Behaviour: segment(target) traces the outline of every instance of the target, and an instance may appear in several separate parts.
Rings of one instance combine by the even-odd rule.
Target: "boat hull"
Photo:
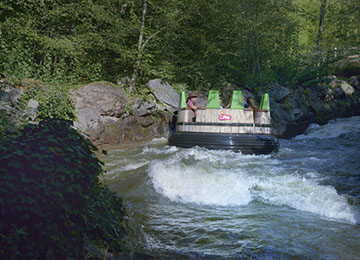
[[[277,138],[271,135],[251,134],[242,134],[220,133],[176,132],[172,132],[174,133],[170,133],[168,140],[168,144],[171,145],[184,148],[190,148],[195,146],[204,147],[208,149],[221,150],[228,150],[236,152],[240,152],[244,154],[269,154],[275,152],[279,150],[279,142]]]

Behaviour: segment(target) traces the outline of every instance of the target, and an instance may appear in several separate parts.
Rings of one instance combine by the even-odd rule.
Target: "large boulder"
[[[125,92],[120,88],[110,83],[104,82],[96,82],[81,87],[75,90],[73,96],[75,105],[75,109],[78,110],[89,107],[94,108],[103,116],[108,116],[121,117],[125,113],[125,109],[128,105],[129,99]]]
[[[97,108],[89,107],[85,107],[76,110],[77,118],[77,119],[74,123],[75,128],[79,129],[81,132],[86,134],[90,139],[90,140],[95,141],[100,139],[102,133],[104,132],[105,126],[104,122],[101,119],[101,115]]]
[[[150,115],[155,115],[156,113],[156,102],[155,100],[149,101],[144,101],[139,98],[135,98],[131,103],[131,110],[133,115],[140,117],[142,117]]]
[[[275,85],[271,86],[270,95],[273,100],[278,103],[280,103],[284,101],[291,93],[290,89],[284,87],[277,84],[273,84]]]
[[[158,101],[162,104],[166,106],[164,107],[170,111],[170,112],[174,112],[178,110],[179,104],[179,94],[173,89],[171,85],[165,82],[160,79],[153,79],[155,80],[150,80],[147,85],[150,90]]]
[[[74,101],[77,118],[76,122],[74,123],[75,127],[88,136],[91,141],[100,146],[105,145],[116,145],[122,143],[145,140],[166,136],[170,114],[170,112],[162,112],[165,107],[171,107],[171,98],[165,95],[161,96],[158,92],[158,99],[150,95],[146,101],[138,98],[131,101],[121,87],[105,82],[96,82],[81,87],[70,93]],[[169,93],[175,92],[170,85],[166,83],[162,83],[167,89]],[[168,102],[159,109],[160,100]]]

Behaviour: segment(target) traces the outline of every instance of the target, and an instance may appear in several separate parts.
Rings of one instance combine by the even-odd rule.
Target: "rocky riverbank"
[[[89,137],[92,142],[101,147],[106,147],[139,143],[155,138],[166,137],[174,114],[178,109],[179,95],[171,85],[158,79],[148,81],[146,98],[142,99],[129,96],[121,85],[116,85],[106,82],[95,82],[72,89],[68,94],[74,105],[76,119],[73,126]],[[339,79],[331,75],[322,82],[306,88],[302,87],[292,89],[275,84],[268,86],[264,92],[270,93],[270,101],[273,130],[274,135],[283,138],[290,138],[303,132],[311,123],[324,124],[331,119],[356,115],[360,115],[360,76],[353,76],[347,79]],[[25,119],[35,122],[39,109],[39,101],[33,98],[21,106],[19,104],[23,95],[29,87],[29,81],[32,86],[37,84],[36,81],[26,80],[15,86],[3,80],[0,83],[0,110],[9,117],[11,121],[15,123]],[[258,101],[262,93],[254,93],[244,90],[244,94],[254,96]],[[200,94],[199,103],[205,105],[207,93]],[[231,93],[223,93],[224,97]],[[39,84],[45,89],[43,83]]]

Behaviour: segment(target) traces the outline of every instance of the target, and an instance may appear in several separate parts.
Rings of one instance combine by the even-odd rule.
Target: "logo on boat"
[[[224,111],[221,111],[219,115],[219,120],[223,121],[227,120],[231,120],[231,115],[227,114],[226,115]]]

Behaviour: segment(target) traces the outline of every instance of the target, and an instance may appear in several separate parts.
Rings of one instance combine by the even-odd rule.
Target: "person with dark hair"
[[[255,111],[257,109],[257,105],[256,107],[255,102],[252,98],[248,97],[246,100],[247,108],[249,108]]]
[[[258,110],[254,100],[252,98],[248,97],[247,96],[245,103],[244,101],[244,106],[246,110],[252,110],[253,112],[253,117],[255,123],[256,114],[257,109]]]
[[[224,105],[222,101],[222,97],[220,95],[219,99],[220,103],[220,107],[221,109],[225,109],[229,108],[230,104],[229,102],[227,105]]]
[[[190,92],[188,97],[187,100],[186,105],[187,103],[187,109],[191,110],[190,111],[190,115],[189,120],[191,122],[195,122],[196,120],[196,113],[199,108],[196,105],[198,96],[197,95],[195,92]]]

